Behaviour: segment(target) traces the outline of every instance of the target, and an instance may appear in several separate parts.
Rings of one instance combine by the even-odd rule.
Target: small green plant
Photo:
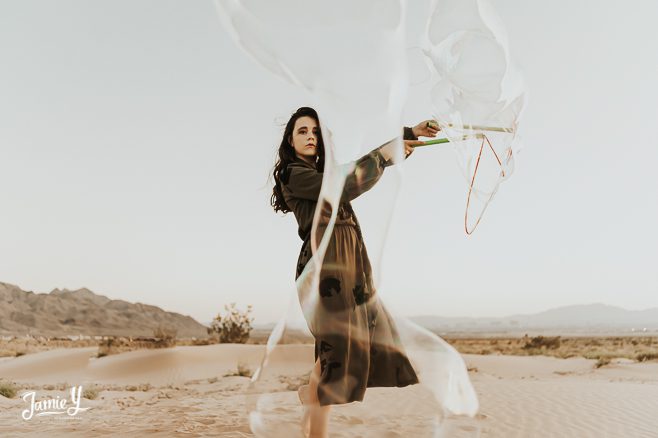
[[[245,343],[248,341],[252,328],[251,324],[254,318],[249,317],[253,307],[248,304],[246,312],[242,312],[235,308],[235,302],[229,305],[225,305],[226,315],[218,314],[211,323],[209,333],[218,335],[219,343]]]

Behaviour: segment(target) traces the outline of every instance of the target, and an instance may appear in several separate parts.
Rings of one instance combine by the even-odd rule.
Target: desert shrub
[[[646,353],[640,353],[636,355],[635,359],[640,362],[658,359],[658,352],[648,352]]]
[[[161,324],[153,330],[153,335],[156,339],[156,347],[160,347],[164,348],[176,345],[177,329],[165,326]]]
[[[153,388],[151,384],[147,382],[148,383],[144,383],[137,385],[129,385],[125,386],[125,390],[128,391],[134,392],[135,391],[141,391],[146,392]]]
[[[252,377],[253,373],[253,371],[249,368],[248,364],[241,362],[240,361],[237,365],[237,372],[233,372],[225,374],[224,377],[231,376],[233,376]]]
[[[610,364],[611,360],[610,358],[605,356],[601,356],[597,361],[595,364],[595,368],[599,368],[606,365]]]
[[[206,338],[208,339],[195,339],[192,341],[192,345],[197,346],[211,345],[217,342],[215,341],[214,341],[210,338]]]
[[[0,382],[0,395],[7,398],[14,398],[16,395],[16,387],[10,382]]]
[[[543,346],[547,349],[556,349],[560,347],[561,343],[560,336],[552,337],[537,336],[527,340],[526,339],[523,349],[541,349]]]
[[[238,375],[241,376],[248,377],[252,377],[254,371],[250,369],[246,363],[239,363],[237,368],[238,370]]]
[[[100,358],[109,355],[117,353],[117,349],[120,343],[119,340],[114,337],[106,337],[108,338],[101,339],[98,344],[98,350],[97,357]]]
[[[557,353],[557,357],[559,357],[563,359],[565,359],[578,356],[577,355],[577,354],[571,351],[562,351]]]
[[[82,393],[82,397],[89,400],[93,400],[96,399],[99,393],[98,389],[94,387],[87,387],[83,389]]]
[[[245,343],[248,341],[252,328],[251,324],[254,320],[249,316],[252,310],[252,306],[248,304],[246,312],[242,312],[235,308],[235,302],[229,305],[225,305],[226,315],[218,314],[211,323],[209,333],[218,335],[219,343]]]

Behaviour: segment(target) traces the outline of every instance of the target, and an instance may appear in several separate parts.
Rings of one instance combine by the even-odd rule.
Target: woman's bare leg
[[[298,392],[299,398],[303,406],[303,414],[302,419],[300,423],[302,429],[303,437],[308,438],[310,431],[310,411],[309,390],[309,386],[307,383],[306,385],[302,385],[298,388]]]
[[[309,438],[328,438],[328,423],[330,410],[330,406],[320,406],[317,394],[318,383],[320,379],[321,369],[319,359],[315,365],[310,377],[309,385],[304,385],[298,389],[300,398],[305,405],[305,413],[302,421],[305,435],[309,431]]]

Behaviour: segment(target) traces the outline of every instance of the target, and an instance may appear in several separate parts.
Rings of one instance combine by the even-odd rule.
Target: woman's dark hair
[[[281,184],[288,182],[287,165],[296,160],[296,156],[294,148],[291,142],[293,132],[296,120],[302,117],[306,116],[314,118],[318,124],[318,135],[316,151],[317,153],[315,166],[319,173],[324,171],[324,145],[319,120],[317,113],[313,108],[307,107],[301,107],[294,112],[287,123],[285,128],[278,152],[278,158],[274,166],[272,174],[275,182],[271,199],[271,204],[275,212],[281,211],[285,213],[291,212],[284,199]]]

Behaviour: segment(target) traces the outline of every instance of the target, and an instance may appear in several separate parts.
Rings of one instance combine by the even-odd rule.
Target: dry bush
[[[241,362],[240,361],[237,365],[237,372],[228,373],[223,376],[226,377],[233,376],[252,377],[253,373],[253,371],[249,368],[248,364]]]
[[[129,385],[125,387],[126,392],[127,391],[132,391],[130,392],[139,391],[146,392],[152,389],[152,385],[149,383],[141,383],[143,384],[135,385]]]
[[[14,398],[16,395],[17,390],[16,389],[15,385],[11,382],[7,382],[3,381],[4,382],[0,382],[0,395],[7,398]]]
[[[99,390],[95,387],[91,386],[93,387],[87,387],[83,389],[82,393],[82,397],[89,400],[93,400],[97,398],[99,393]]]
[[[637,362],[641,362],[658,359],[658,352],[647,352],[643,353],[640,353],[635,356],[635,360],[639,361]]]
[[[177,329],[165,326],[161,324],[153,330],[153,335],[156,340],[155,348],[167,348],[175,345],[176,343]]]
[[[544,348],[549,349],[556,349],[560,348],[561,343],[560,336],[552,337],[537,336],[525,341],[525,345],[521,348],[530,350],[533,349],[540,349]]]
[[[235,308],[235,302],[229,305],[225,305],[226,315],[218,314],[211,323],[211,327],[208,329],[208,333],[217,335],[220,343],[246,343],[249,339],[252,328],[251,324],[255,318],[250,318],[250,314],[252,310],[252,306],[248,304],[246,312],[242,312]]]
[[[100,358],[109,355],[118,353],[117,349],[120,343],[116,337],[108,337],[99,341],[98,346],[98,350],[97,357]]]
[[[210,338],[207,338],[203,339],[195,339],[191,341],[191,345],[198,346],[202,346],[215,344],[217,342],[216,341]]]

